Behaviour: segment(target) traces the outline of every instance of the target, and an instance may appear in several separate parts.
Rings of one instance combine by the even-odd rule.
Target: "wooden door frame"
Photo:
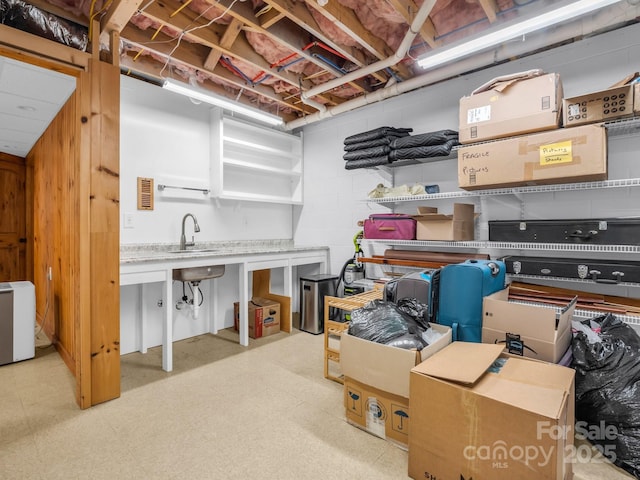
[[[76,263],[72,282],[75,300],[73,324],[75,341],[73,365],[66,361],[76,378],[76,401],[82,409],[120,396],[119,308],[119,70],[116,55],[110,63],[100,61],[97,35],[93,39],[94,50],[91,54],[0,24],[0,55],[76,77],[76,92],[75,149],[77,181],[74,187],[74,201],[78,214],[74,259]],[[34,186],[27,184],[27,200],[34,194]],[[111,82],[108,94],[102,91],[106,82]],[[27,201],[28,214],[33,213],[33,205]],[[112,46],[116,44],[117,37],[111,36]],[[109,305],[107,312],[103,312],[105,305]],[[99,258],[101,265],[95,264]],[[34,258],[33,265],[39,260]]]

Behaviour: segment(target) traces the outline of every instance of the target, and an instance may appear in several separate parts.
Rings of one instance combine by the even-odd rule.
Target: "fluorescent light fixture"
[[[418,60],[418,65],[425,69],[432,68],[484,50],[521,36],[567,21],[619,2],[621,0],[579,0],[572,3],[531,18],[481,36],[475,39],[424,57]]]
[[[274,115],[249,107],[237,102],[216,95],[205,90],[189,86],[183,83],[175,81],[171,79],[166,79],[163,84],[163,88],[175,93],[181,94],[194,99],[232,111],[271,125],[277,126],[283,124],[283,119]]]

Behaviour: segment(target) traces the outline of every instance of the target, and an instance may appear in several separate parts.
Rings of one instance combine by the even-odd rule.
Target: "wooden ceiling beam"
[[[227,49],[231,48],[234,42],[242,30],[243,23],[237,19],[233,19],[226,29],[220,40],[220,47]],[[217,64],[222,54],[221,50],[212,48],[205,62],[205,67],[209,70],[213,70]]]
[[[170,26],[183,33],[192,41],[220,51],[222,54],[241,59],[255,68],[263,71],[282,81],[294,86],[299,87],[299,79],[295,75],[272,68],[265,59],[254,50],[243,35],[238,35],[231,48],[223,48],[220,44],[221,36],[211,28],[201,28],[193,31],[195,27],[206,24],[200,19],[196,21],[188,16],[186,8],[171,18],[172,13],[180,7],[180,3],[173,0],[163,0],[163,3],[155,2],[149,5],[142,13],[146,17],[161,24]],[[185,45],[181,42],[180,49]]]
[[[128,25],[122,32],[122,38],[127,42],[135,47],[155,54],[164,58],[184,65],[195,70],[205,71],[217,78],[234,86],[239,89],[251,90],[255,93],[264,97],[268,100],[307,114],[316,110],[306,105],[300,105],[285,99],[286,94],[278,94],[270,87],[263,85],[250,86],[239,77],[220,65],[216,65],[213,70],[205,69],[204,60],[208,54],[208,47],[198,44],[186,44],[174,52],[172,43],[164,41],[171,38],[161,33],[152,41],[150,37],[146,32]],[[143,71],[141,68],[135,71]],[[167,72],[163,77],[166,78]]]
[[[336,1],[329,1],[326,5],[322,6],[315,2],[308,2],[307,5],[313,8],[329,20],[337,27],[350,36],[361,45],[375,57],[382,60],[391,56],[395,53],[384,40],[374,35],[364,27],[352,9],[344,6]],[[406,79],[412,76],[405,65],[399,63],[393,67]]]
[[[353,47],[345,47],[336,43],[324,34],[308,9],[301,3],[288,0],[265,0],[266,3],[286,16],[291,21],[297,24],[313,37],[342,55],[346,59],[359,67],[364,67],[367,63],[366,59],[361,51]],[[386,82],[389,77],[377,72],[372,75],[381,82]]]
[[[279,21],[286,17],[282,12],[281,12],[269,6],[267,10],[263,13],[257,15],[260,22],[261,28],[267,29]]]
[[[399,14],[403,16],[409,25],[411,24],[419,8],[413,0],[387,0]],[[420,29],[420,35],[425,42],[432,48],[437,48],[441,46],[441,42],[439,42],[435,39],[437,36],[437,31],[431,19],[427,17],[427,19]]]
[[[293,22],[282,20],[273,25],[268,29],[263,28],[248,2],[231,3],[234,0],[220,0],[213,4],[221,13],[225,11],[232,17],[242,21],[248,29],[266,36],[276,43],[281,45],[287,49],[338,78],[341,74],[326,63],[307,52],[304,48],[308,42],[306,32]],[[340,103],[344,100],[326,93],[321,96],[327,101],[333,104]],[[353,87],[361,91],[370,90],[363,82],[354,82]],[[299,84],[302,88],[307,89],[315,86],[301,77]],[[327,52],[329,58],[335,55]],[[338,63],[337,56],[334,63]],[[214,0],[206,0],[210,3]],[[230,5],[233,6],[227,11]]]
[[[131,17],[138,11],[143,0],[113,0],[106,12],[100,20],[101,41],[104,42],[108,37],[111,32],[115,32],[120,33],[128,23]]]
[[[478,0],[488,19],[490,23],[494,23],[497,18],[497,13],[499,12],[499,8],[495,0]]]

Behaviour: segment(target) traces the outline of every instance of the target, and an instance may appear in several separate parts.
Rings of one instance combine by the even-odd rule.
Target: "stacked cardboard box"
[[[559,128],[562,120],[562,101],[563,91],[560,76],[554,73],[540,75],[539,71],[521,73],[495,79],[478,89],[483,91],[461,98],[459,104],[459,141],[463,144]]]
[[[556,309],[553,305],[540,303],[536,304],[523,304],[509,301],[509,287],[483,298],[483,315],[482,342],[504,345],[507,352],[521,356],[554,363],[558,363],[571,344],[571,322],[577,297],[571,302]]]
[[[607,144],[605,128],[600,124],[564,129],[558,129],[531,135],[511,138],[489,143],[471,145],[458,149],[458,179],[460,187],[467,190],[574,182],[603,180],[607,178]]]
[[[640,74],[636,72],[630,75],[605,90],[563,99],[563,115],[565,128],[591,123],[607,121],[631,116],[640,113],[640,85],[638,81]]]
[[[387,439],[400,446],[406,448],[411,417],[409,410],[409,375],[412,368],[446,346],[451,342],[451,328],[431,323],[431,328],[442,336],[420,351],[408,350],[365,340],[348,334],[342,334],[340,346],[340,358],[341,368],[344,375],[344,404],[347,421],[353,425],[363,429],[374,435]]]

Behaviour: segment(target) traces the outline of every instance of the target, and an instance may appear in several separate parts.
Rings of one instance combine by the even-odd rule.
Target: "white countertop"
[[[253,255],[283,253],[292,253],[319,250],[328,250],[327,246],[295,246],[292,240],[258,240],[254,241],[227,241],[199,243],[181,253],[169,253],[180,249],[178,243],[161,243],[125,244],[120,246],[120,265],[137,264],[146,262],[181,261],[194,258],[200,259],[214,257],[225,257],[243,255]],[[203,252],[192,251],[201,249],[214,250]]]
[[[164,311],[162,361],[162,368],[166,371],[172,371],[173,311],[173,270],[178,269],[211,265],[238,265],[239,333],[239,343],[245,346],[249,345],[248,328],[248,314],[247,305],[251,295],[249,288],[249,274],[257,270],[277,268],[284,268],[284,295],[291,297],[293,290],[292,268],[300,265],[319,264],[321,273],[326,273],[329,261],[329,246],[295,246],[292,240],[258,240],[254,241],[234,241],[199,243],[183,252],[179,250],[179,244],[161,243],[127,244],[120,246],[120,286],[136,285],[140,286],[161,281],[164,285],[163,291]],[[144,309],[141,313],[141,352],[146,353]],[[209,283],[211,303],[217,304],[216,278]],[[210,313],[210,332],[216,334],[218,329],[213,309]],[[194,251],[205,249],[209,251]]]

